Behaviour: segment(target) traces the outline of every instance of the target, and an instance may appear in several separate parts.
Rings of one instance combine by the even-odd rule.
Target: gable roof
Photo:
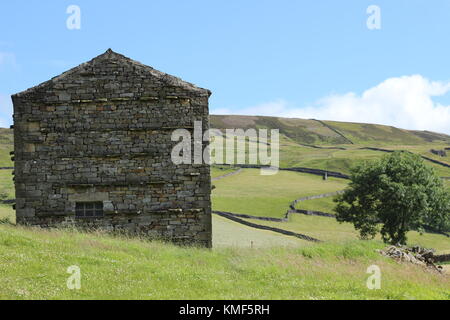
[[[110,49],[109,48],[106,52],[96,57],[91,60],[69,70],[45,82],[21,92],[11,95],[14,97],[18,97],[38,91],[51,85],[55,84],[69,76],[74,74],[83,72],[87,68],[94,64],[113,61],[117,63],[130,64],[144,72],[150,74],[148,75],[160,81],[166,85],[181,88],[187,91],[203,95],[210,96],[212,91],[198,87],[191,83],[185,81],[180,78],[164,73],[153,68],[131,59]]]

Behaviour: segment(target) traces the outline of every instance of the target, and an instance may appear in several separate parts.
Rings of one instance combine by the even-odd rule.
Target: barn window
[[[77,201],[75,211],[77,219],[78,218],[90,218],[103,217],[103,202],[78,202]]]

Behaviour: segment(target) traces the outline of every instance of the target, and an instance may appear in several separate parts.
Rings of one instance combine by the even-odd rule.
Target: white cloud
[[[284,100],[280,100],[241,110],[237,114],[268,115],[284,117],[309,118],[328,120],[373,123],[396,126],[400,128],[420,130],[426,130],[450,134],[450,106],[441,104],[433,101],[433,97],[442,96],[450,91],[450,82],[439,82],[431,81],[419,75],[412,75],[387,79],[378,85],[365,91],[360,95],[352,92],[344,94],[337,94],[328,96],[307,107],[299,108],[291,106]],[[221,109],[229,114],[237,113],[227,109]]]

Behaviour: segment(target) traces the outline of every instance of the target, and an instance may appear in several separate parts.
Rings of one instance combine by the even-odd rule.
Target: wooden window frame
[[[103,204],[103,202],[99,201],[93,201],[91,202],[76,202],[75,207],[75,215],[77,219],[91,219],[100,218],[104,217]]]

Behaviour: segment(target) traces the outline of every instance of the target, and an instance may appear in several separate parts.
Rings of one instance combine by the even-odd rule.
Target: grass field
[[[322,177],[308,174],[284,171],[279,171],[276,175],[266,176],[260,175],[259,169],[244,169],[239,174],[214,182],[216,189],[213,190],[212,197],[214,210],[248,214],[259,216],[277,217],[282,218],[287,210],[290,202],[300,197],[313,195],[341,190],[346,187],[348,181],[341,179],[331,178],[327,181],[323,181]]]
[[[327,197],[325,198],[324,198],[308,200],[297,203],[296,208],[297,209],[319,211],[333,214],[336,203],[332,200],[336,197]]]
[[[344,147],[346,150],[337,149],[317,148],[300,145],[291,139],[283,135],[280,135],[280,167],[284,168],[297,167],[303,167],[342,172],[343,173],[349,174],[352,167],[368,160],[374,160],[386,155],[386,152],[363,149],[366,145],[339,145],[336,147]],[[383,147],[388,150],[406,150],[450,164],[449,157],[441,157],[434,155],[429,151],[433,149],[443,150],[448,144],[410,145],[402,145],[402,146],[388,145]],[[439,176],[450,176],[450,168],[445,167],[425,160],[426,164],[434,168]],[[255,141],[246,142],[246,160],[243,164],[248,163],[249,151],[249,146],[257,146]],[[222,159],[226,159],[226,150],[218,148],[219,152],[225,155]],[[231,139],[226,139],[223,141],[231,141]],[[250,153],[255,154],[255,152]]]
[[[296,247],[312,245],[313,243],[293,237],[283,235],[269,231],[264,230],[260,230],[239,224],[219,216],[213,215],[213,247],[216,248],[226,247],[247,248],[293,247]]]
[[[1,204],[0,205],[0,221],[2,220],[9,219],[7,220],[15,224],[15,211],[13,210],[11,205]]]
[[[336,197],[327,197],[325,198],[309,200],[308,200],[297,203],[296,208],[297,209],[309,210],[325,212],[326,213],[334,213],[334,210],[336,203],[332,200]],[[450,191],[450,180],[448,180],[444,182],[444,186]]]
[[[212,166],[211,169],[211,178],[215,178],[223,176],[229,173],[231,173],[239,169],[227,166]]]
[[[258,169],[244,169],[237,175],[215,182],[216,188],[213,192],[213,209],[215,210],[249,214],[258,216],[283,217],[290,202],[300,197],[330,192],[344,189],[347,184],[347,180],[337,179],[331,179],[324,182],[320,176],[282,171],[273,176],[261,176]],[[358,233],[351,224],[340,224],[335,219],[314,216],[296,215],[291,215],[289,222],[271,222],[256,220],[251,220],[252,222],[275,227],[307,235],[322,240],[337,243],[358,239]],[[422,235],[416,232],[409,232],[409,244],[430,247],[443,252],[450,250],[450,238],[441,235],[426,233]],[[335,204],[332,197],[303,201],[297,204],[298,209],[313,210],[333,213]]]
[[[0,193],[7,195],[7,199],[13,199],[15,198],[15,194],[14,185],[12,178],[12,170],[0,170]]]
[[[335,219],[331,218],[315,216],[310,216],[298,214],[290,215],[289,222],[274,222],[246,219],[249,221],[260,224],[275,227],[303,234],[325,241],[335,243],[336,244],[359,239],[358,234],[351,223],[338,223]],[[421,235],[416,231],[408,233],[408,245],[420,245],[429,248],[433,248],[440,252],[447,252],[450,248],[450,238],[437,234],[425,233]],[[380,240],[380,236],[377,236],[376,240]]]
[[[304,247],[272,248],[218,248],[213,250],[179,247],[163,243],[62,230],[47,231],[0,225],[0,272],[1,276],[0,299],[450,299],[450,277],[428,272],[414,265],[401,265],[376,253],[375,250],[384,246],[378,241],[363,242],[359,241],[336,245],[331,243]],[[370,265],[378,265],[382,272],[381,290],[369,290],[366,286],[367,277],[366,270]],[[81,271],[81,290],[68,290],[66,284],[69,275],[66,271],[69,266],[78,266]]]
[[[369,160],[375,160],[387,154],[385,152],[361,149],[361,145],[346,146],[346,150],[328,149],[321,149],[299,146],[291,142],[285,142],[280,148],[280,163],[281,167],[303,167],[342,172],[342,173],[349,174],[352,167]],[[426,164],[434,168],[439,176],[450,176],[450,169],[434,163],[425,160]],[[422,154],[446,163],[445,159],[429,155],[425,150]],[[403,146],[398,150],[407,150],[412,149],[418,151],[417,148],[410,148]],[[419,150],[424,150],[425,146],[420,146]],[[435,147],[438,148],[443,148],[443,144]],[[386,149],[394,149],[396,148],[390,147]]]
[[[427,157],[443,162],[450,164],[450,152],[447,152],[447,155],[444,157],[439,156],[432,153],[431,154],[431,149],[439,150],[443,150],[444,148],[449,147],[450,143],[448,144],[437,144],[429,143],[431,144],[419,145],[396,145],[390,146],[386,149],[399,150],[407,150],[414,153],[420,154]]]
[[[0,167],[12,167],[13,165],[13,161],[12,163],[10,153],[13,149],[13,133],[12,129],[0,128]]]

